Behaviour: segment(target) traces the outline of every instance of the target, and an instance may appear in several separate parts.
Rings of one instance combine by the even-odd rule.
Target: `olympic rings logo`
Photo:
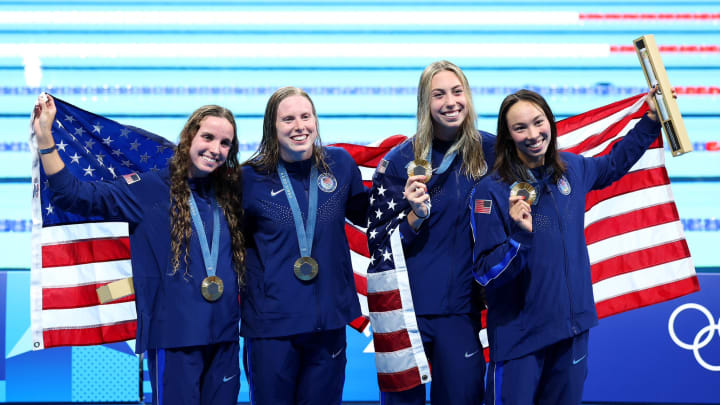
[[[708,364],[700,355],[699,350],[707,346],[712,339],[715,331],[720,335],[720,317],[716,324],[713,316],[708,309],[701,305],[694,303],[688,303],[680,306],[674,310],[669,319],[668,324],[668,331],[673,341],[680,347],[687,350],[692,350],[695,358],[702,367],[710,371],[720,371],[720,366]],[[693,340],[692,344],[685,343],[677,337],[674,326],[675,318],[686,309],[695,309],[702,313],[707,319],[709,324],[698,331]]]

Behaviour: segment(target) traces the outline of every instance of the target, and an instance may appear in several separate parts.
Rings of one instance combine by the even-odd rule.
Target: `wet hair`
[[[316,136],[313,147],[312,156],[318,169],[322,172],[330,172],[329,166],[326,162],[319,131],[319,125],[315,108],[313,101],[304,90],[296,87],[283,87],[273,93],[267,103],[263,123],[263,133],[262,138],[257,150],[243,165],[249,165],[260,171],[267,173],[274,173],[280,159],[280,145],[278,139],[276,123],[279,106],[282,101],[291,96],[300,96],[306,98],[310,103],[316,124]]]
[[[461,171],[465,175],[478,180],[487,169],[482,146],[482,138],[475,127],[476,115],[474,108],[471,91],[466,77],[460,68],[449,61],[442,60],[434,62],[426,67],[419,80],[417,98],[417,130],[413,142],[414,155],[416,159],[425,159],[431,149],[436,125],[432,118],[431,112],[432,80],[436,74],[445,71],[453,72],[462,85],[466,100],[465,110],[467,114],[460,128],[456,137],[458,141],[455,147],[462,159]]]
[[[238,144],[236,125],[232,112],[224,107],[213,105],[208,105],[199,108],[190,116],[180,134],[178,144],[174,155],[169,162],[170,178],[170,207],[172,267],[172,275],[177,274],[183,260],[186,276],[191,276],[188,269],[190,237],[193,231],[189,205],[190,188],[188,179],[192,164],[191,158],[189,153],[192,141],[197,134],[203,120],[208,117],[216,117],[226,119],[233,127],[233,138],[227,159],[223,164],[208,175],[216,194],[217,201],[222,209],[228,224],[231,236],[233,264],[240,286],[244,281],[244,261],[245,257],[244,238],[242,232],[242,183],[241,172],[237,158]]]
[[[527,171],[527,167],[519,157],[515,143],[512,139],[507,121],[507,115],[511,107],[520,101],[526,101],[538,107],[544,114],[549,122],[551,130],[551,138],[544,159],[544,166],[553,170],[553,179],[556,183],[566,171],[566,167],[557,150],[557,128],[554,116],[546,100],[539,94],[530,90],[522,89],[506,97],[502,102],[498,113],[496,149],[496,160],[493,168],[504,182],[511,184],[517,181],[530,181]]]

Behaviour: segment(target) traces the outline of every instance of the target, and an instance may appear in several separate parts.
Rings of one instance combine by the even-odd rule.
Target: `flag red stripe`
[[[610,153],[612,149],[612,147],[621,139],[617,139],[611,143],[602,151],[592,156],[597,157],[598,157],[606,155]],[[663,148],[663,145],[661,141],[662,140],[661,136],[657,136],[659,137],[649,145],[648,150],[652,149]],[[664,168],[664,163],[663,166]]]
[[[43,305],[43,310],[54,309],[66,309],[101,305],[98,298],[96,290],[100,287],[109,283],[108,281],[103,283],[97,283],[80,286],[56,288],[48,288],[46,287],[42,289]],[[134,301],[134,295],[131,295],[111,302],[114,303]]]
[[[415,367],[410,369],[394,373],[378,373],[378,384],[382,392],[398,392],[407,390],[421,384],[418,367]]]
[[[42,246],[42,260],[44,268],[86,264],[96,262],[102,262],[118,260],[130,259],[130,245],[128,236],[122,238],[94,239],[51,245]]]
[[[646,94],[641,94],[636,96],[601,107],[576,116],[570,117],[557,122],[557,126],[558,136],[562,136],[567,133],[589,125],[600,119],[607,117],[615,113],[631,106],[640,98],[644,97]]]
[[[380,333],[374,332],[373,335],[374,348],[376,353],[386,353],[393,352],[411,347],[410,337],[406,329],[396,331],[387,333]]]
[[[349,323],[350,326],[358,331],[362,331],[366,328],[370,321],[367,317],[362,316],[355,319]]]
[[[630,212],[593,223],[585,228],[586,243],[591,244],[615,236],[649,227],[663,224],[679,220],[679,216],[675,204],[672,202],[667,203]]]
[[[373,312],[384,312],[402,309],[402,302],[399,290],[390,290],[390,291],[367,293],[368,305],[370,309],[371,307]]]
[[[596,306],[599,318],[603,318],[633,309],[642,307],[666,301],[698,291],[699,291],[699,285],[696,275],[688,278],[659,286],[623,295],[597,303]]]
[[[685,239],[652,247],[615,257],[595,264],[591,266],[592,282],[594,283],[622,274],[631,273],[634,271],[690,257],[689,249]]]
[[[407,139],[404,135],[394,135],[383,140],[380,145],[375,147],[344,143],[340,143],[329,145],[332,146],[340,147],[348,151],[358,165],[368,167],[376,167],[384,156],[395,146]]]
[[[647,188],[670,184],[670,180],[664,167],[659,167],[651,169],[641,170],[629,173],[624,176],[618,181],[603,189],[593,191],[587,194],[586,199],[586,211],[590,209],[598,203],[609,198]]]
[[[367,278],[364,276],[357,273],[352,273],[354,274],[355,286],[358,293],[362,295],[367,296]]]
[[[349,224],[345,222],[345,232],[347,236],[349,244],[351,250],[366,257],[370,256],[368,247],[367,238],[364,232],[361,231]]]
[[[43,333],[44,344],[45,348],[61,346],[82,346],[103,344],[123,341],[136,338],[136,321],[133,320],[117,324],[89,328],[44,330]]]

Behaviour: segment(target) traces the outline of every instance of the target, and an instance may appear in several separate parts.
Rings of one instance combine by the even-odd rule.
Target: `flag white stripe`
[[[360,172],[361,172],[362,180],[367,181],[371,181],[374,174],[376,168],[370,168],[359,166]]]
[[[357,293],[358,299],[360,304],[362,316],[367,317],[369,317],[369,311],[367,297],[359,293]]]
[[[681,221],[676,221],[630,232],[593,243],[588,245],[588,251],[591,265],[611,258],[638,251],[648,248],[684,239],[683,228]]]
[[[670,189],[670,185],[661,185],[638,190],[619,195],[603,200],[598,203],[585,213],[585,227],[602,220],[649,207],[663,204],[674,201]]]
[[[397,270],[389,270],[384,272],[376,273],[368,273],[367,277],[368,279],[368,293],[374,293],[385,292],[389,291],[398,290],[398,283],[396,274]],[[383,260],[382,257],[375,259],[378,260]]]
[[[104,262],[97,262],[77,265],[57,267],[43,268],[43,273],[42,284],[43,288],[72,287],[113,281],[128,277],[132,277],[132,268],[130,259]]]
[[[412,348],[408,348],[392,352],[375,352],[375,360],[378,373],[394,373],[406,371],[416,366],[413,353]]]
[[[129,235],[127,222],[103,222],[101,223],[88,223],[46,227],[42,229],[42,235],[41,244],[46,245],[58,244],[81,240],[85,240],[105,238],[115,238],[126,237]]]
[[[366,257],[352,250],[350,250],[351,261],[353,270],[354,273],[359,275],[366,278],[367,272],[367,268],[369,264],[370,260]]]
[[[624,117],[635,111],[639,110],[644,102],[644,98],[639,98],[633,105],[626,108],[597,121],[592,122],[585,126],[558,136],[558,148],[562,150],[573,147],[581,143],[587,139],[587,137],[601,133],[613,124],[619,121]]]
[[[627,273],[600,281],[593,284],[593,291],[596,303],[619,296],[655,287],[695,276],[694,266],[691,258],[685,258],[680,260]]]
[[[654,148],[652,149],[648,149],[634,165],[630,168],[629,173],[641,170],[652,169],[664,166],[665,162],[665,152],[663,148]]]
[[[43,330],[54,329],[87,328],[115,324],[128,321],[134,321],[136,318],[135,303],[131,301],[114,304],[100,305],[87,307],[68,309],[63,309],[43,310]]]
[[[370,316],[373,330],[376,333],[390,333],[406,329],[404,323],[403,325],[402,309],[397,310],[381,312],[370,312]]]

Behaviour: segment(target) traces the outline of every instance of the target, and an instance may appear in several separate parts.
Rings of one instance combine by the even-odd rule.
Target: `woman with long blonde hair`
[[[243,166],[244,190],[244,208],[247,218],[247,283],[243,289],[241,334],[244,338],[244,365],[249,382],[251,403],[281,405],[304,404],[339,404],[342,399],[346,361],[346,343],[345,326],[361,315],[357,296],[345,228],[345,217],[357,224],[364,224],[368,202],[367,190],[363,185],[359,169],[350,155],[344,149],[322,146],[318,131],[318,122],[314,104],[306,92],[296,87],[283,87],[269,98],[264,116],[263,135],[258,151]]]
[[[240,386],[238,325],[239,319],[238,290],[244,279],[244,242],[241,227],[242,183],[237,157],[238,145],[234,117],[228,109],[213,105],[201,107],[191,115],[180,135],[179,143],[167,169],[156,172],[128,174],[113,182],[87,182],[76,179],[67,169],[53,138],[52,127],[57,110],[51,95],[41,95],[35,108],[34,130],[43,168],[48,178],[54,204],[66,211],[129,222],[137,323],[136,353],[147,352],[154,404],[236,404]]]
[[[449,61],[438,61],[427,66],[420,78],[417,97],[417,130],[414,136],[391,151],[379,165],[373,180],[368,235],[370,252],[382,267],[388,265],[387,246],[399,246],[401,251],[393,250],[394,265],[398,266],[397,254],[402,254],[407,270],[394,269],[398,285],[409,284],[409,290],[400,288],[403,313],[415,315],[399,320],[407,331],[412,349],[398,362],[413,365],[408,369],[420,371],[405,374],[403,379],[388,376],[398,376],[396,365],[385,361],[377,361],[382,404],[425,404],[426,393],[425,383],[432,381],[430,397],[434,404],[481,404],[483,399],[484,359],[479,339],[481,303],[472,279],[471,264],[472,236],[468,228],[470,191],[494,162],[494,137],[489,133],[478,131],[475,126],[476,117],[468,81],[460,68]],[[375,333],[375,347],[394,346],[397,332]],[[371,266],[368,277],[368,290],[381,288],[387,276],[375,276],[376,270]],[[370,300],[371,322],[388,322],[373,317],[375,302]]]

